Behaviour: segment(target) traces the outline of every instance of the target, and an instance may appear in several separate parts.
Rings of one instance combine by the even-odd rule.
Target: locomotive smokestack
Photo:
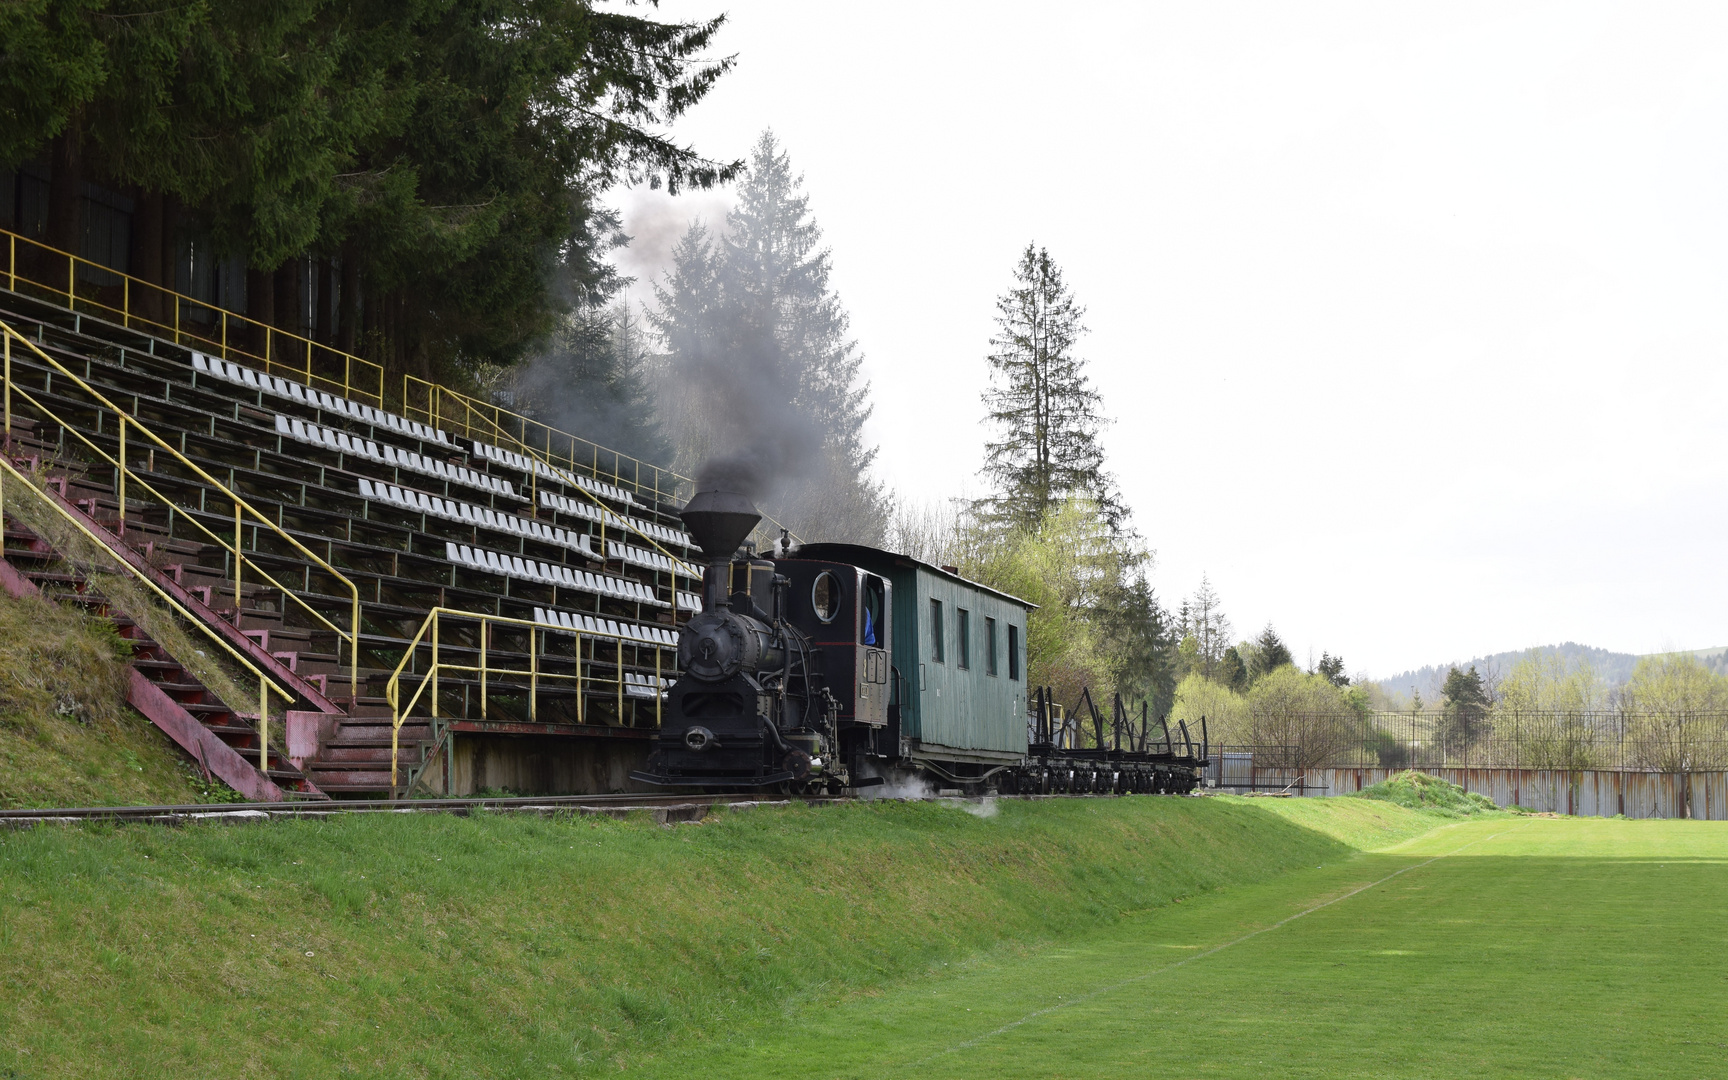
[[[704,584],[704,608],[710,610],[726,605],[728,568],[732,557],[762,517],[750,500],[742,493],[712,484],[697,492],[679,515],[704,555],[707,566]]]

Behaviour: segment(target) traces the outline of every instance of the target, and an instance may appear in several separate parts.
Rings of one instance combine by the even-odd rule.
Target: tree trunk
[[[344,244],[341,260],[340,312],[335,347],[353,355],[357,347],[360,293],[359,262],[351,241]]]
[[[301,288],[304,266],[301,259],[295,257],[282,265],[274,272],[275,304],[275,314],[274,325],[285,331],[296,334],[301,333],[304,308]]]
[[[46,243],[50,246],[75,254],[79,253],[82,236],[82,207],[83,161],[76,122],[52,142]]]
[[[254,321],[249,348],[254,355],[261,357],[268,356],[269,340],[269,328],[275,321],[275,285],[273,272],[249,268],[246,273],[247,316]]]
[[[129,259],[130,275],[150,285],[163,285],[162,267],[164,198],[161,193],[140,190],[135,193]],[[163,308],[162,297],[154,288],[133,286],[130,302],[133,314],[159,324]]]
[[[335,276],[331,259],[319,259],[316,264],[315,282],[316,286],[315,323],[314,332],[308,335],[321,344],[330,345],[334,339],[335,307]]]

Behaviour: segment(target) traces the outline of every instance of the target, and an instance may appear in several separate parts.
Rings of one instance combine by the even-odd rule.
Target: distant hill
[[[1413,686],[1427,705],[1437,707],[1447,672],[1453,664],[1465,669],[1473,665],[1481,672],[1496,671],[1502,675],[1531,650],[1516,650],[1428,666],[1374,681],[1389,694],[1409,695]],[[1544,655],[1556,655],[1568,661],[1588,660],[1611,687],[1622,686],[1629,678],[1641,655],[1615,652],[1570,642],[1537,647],[1534,651]],[[1692,651],[1710,669],[1719,673],[1728,673],[1728,647],[1717,647]]]

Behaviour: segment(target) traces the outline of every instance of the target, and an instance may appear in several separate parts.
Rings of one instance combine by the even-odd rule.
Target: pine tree
[[[1236,645],[1226,649],[1219,666],[1218,680],[1221,684],[1238,693],[1245,693],[1249,687],[1250,677],[1248,665],[1244,660],[1240,650]]]
[[[982,395],[998,437],[987,444],[984,472],[996,491],[984,508],[992,519],[1019,526],[1039,520],[1067,497],[1084,496],[1097,504],[1114,531],[1124,529],[1127,513],[1106,471],[1098,433],[1106,422],[1101,411],[1101,399],[1085,374],[1085,362],[1075,353],[1084,315],[1047,250],[1028,244],[1015,269],[1015,286],[998,298],[997,330],[988,359],[992,384]]]
[[[1437,725],[1436,736],[1444,746],[1459,748],[1468,747],[1487,733],[1490,702],[1481,676],[1473,665],[1465,672],[1454,665],[1449,670],[1442,688],[1443,702],[1442,715]]]
[[[1290,651],[1269,622],[1256,640],[1251,675],[1256,679],[1294,662]]]
[[[1344,687],[1350,685],[1350,678],[1345,674],[1343,658],[1335,657],[1328,652],[1324,652],[1316,669],[1317,673],[1325,677],[1335,686]]]
[[[726,465],[735,482],[750,489],[776,517],[804,539],[827,538],[878,542],[891,515],[881,485],[869,475],[877,450],[865,444],[863,427],[870,415],[869,384],[861,378],[862,357],[849,334],[849,319],[830,283],[831,259],[789,158],[769,131],[756,144],[723,236],[714,244],[699,226],[693,226],[675,250],[673,270],[657,289],[657,308],[649,318],[665,349],[662,376],[680,436],[678,467],[685,472]]]

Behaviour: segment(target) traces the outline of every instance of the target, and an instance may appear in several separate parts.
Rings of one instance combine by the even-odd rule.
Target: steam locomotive
[[[665,787],[842,794],[888,784],[890,790],[962,793],[1185,793],[1194,789],[1208,761],[1204,731],[1197,746],[1182,724],[1179,737],[1160,721],[1157,738],[1143,709],[1138,722],[1115,701],[1109,722],[1086,697],[1075,714],[1064,714],[1043,690],[1029,691],[1023,663],[1027,602],[909,557],[851,544],[809,544],[761,557],[743,547],[761,517],[745,495],[711,485],[695,495],[680,514],[706,561],[702,609],[681,628],[678,650],[679,679],[672,685],[650,756],[633,779]]]

